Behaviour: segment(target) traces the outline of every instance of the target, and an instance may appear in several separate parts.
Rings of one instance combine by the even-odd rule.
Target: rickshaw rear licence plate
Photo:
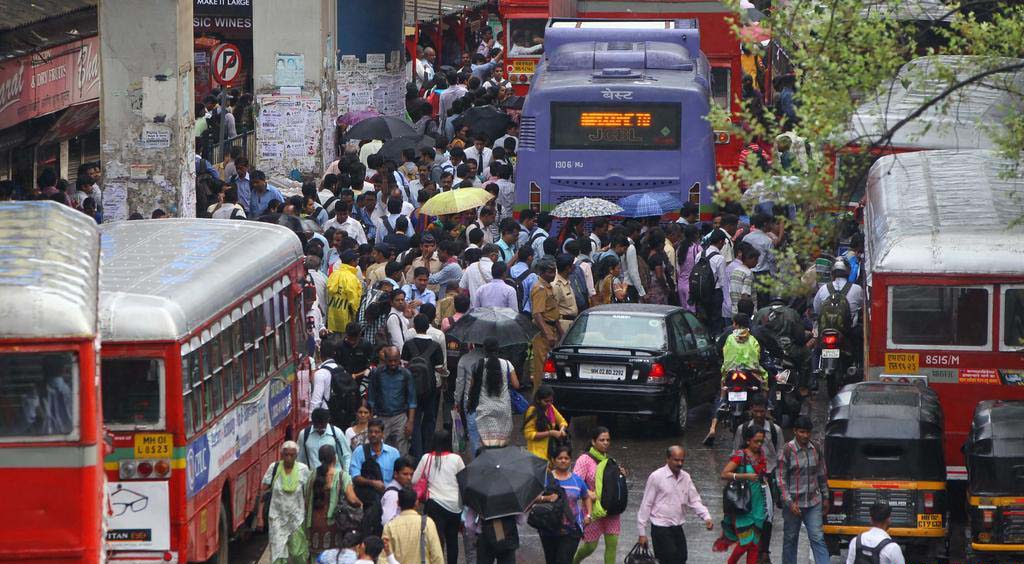
[[[518,60],[513,62],[513,73],[531,73],[535,72],[536,62],[535,60]]]
[[[821,354],[821,358],[840,358],[840,349],[822,349]]]
[[[728,401],[732,402],[735,401],[747,401],[747,392],[743,391],[737,392],[731,392],[731,390],[728,394]]]
[[[931,529],[942,528],[942,514],[918,514],[917,517],[918,528]]]

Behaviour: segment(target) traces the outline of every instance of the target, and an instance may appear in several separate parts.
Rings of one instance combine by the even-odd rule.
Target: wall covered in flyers
[[[270,175],[288,175],[291,171],[296,169],[303,173],[317,173],[323,122],[320,97],[302,96],[261,95],[257,97],[259,112],[257,131],[257,167]]]
[[[383,55],[367,54],[367,63],[361,63],[355,56],[343,55],[337,75],[337,96],[338,114],[343,115],[351,111],[374,110],[384,115],[401,116],[405,115],[405,88],[407,79],[400,69],[388,69],[385,64]]]

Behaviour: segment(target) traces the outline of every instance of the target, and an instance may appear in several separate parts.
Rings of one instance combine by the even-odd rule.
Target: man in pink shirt
[[[675,445],[668,448],[666,452],[666,465],[652,472],[648,478],[638,515],[639,544],[647,545],[646,529],[649,521],[651,526],[654,554],[660,564],[685,564],[687,560],[687,545],[682,525],[684,521],[684,507],[689,507],[700,518],[704,521],[708,530],[714,528],[710,513],[703,503],[688,473],[681,470],[685,459],[685,451],[682,446]]]

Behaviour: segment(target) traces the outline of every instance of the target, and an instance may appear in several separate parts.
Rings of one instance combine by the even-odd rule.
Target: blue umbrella
[[[621,199],[617,202],[624,210],[619,214],[626,217],[653,217],[676,211],[682,207],[682,202],[674,195],[662,192],[647,192],[629,195]]]

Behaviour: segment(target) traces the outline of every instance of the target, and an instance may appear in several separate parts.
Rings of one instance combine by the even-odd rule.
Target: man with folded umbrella
[[[539,277],[530,290],[530,301],[533,321],[540,331],[533,339],[533,357],[530,373],[534,392],[539,388],[543,373],[543,367],[548,353],[561,337],[560,316],[558,304],[552,284],[556,276],[556,263],[552,257],[544,257],[537,260],[535,264],[535,270]]]

